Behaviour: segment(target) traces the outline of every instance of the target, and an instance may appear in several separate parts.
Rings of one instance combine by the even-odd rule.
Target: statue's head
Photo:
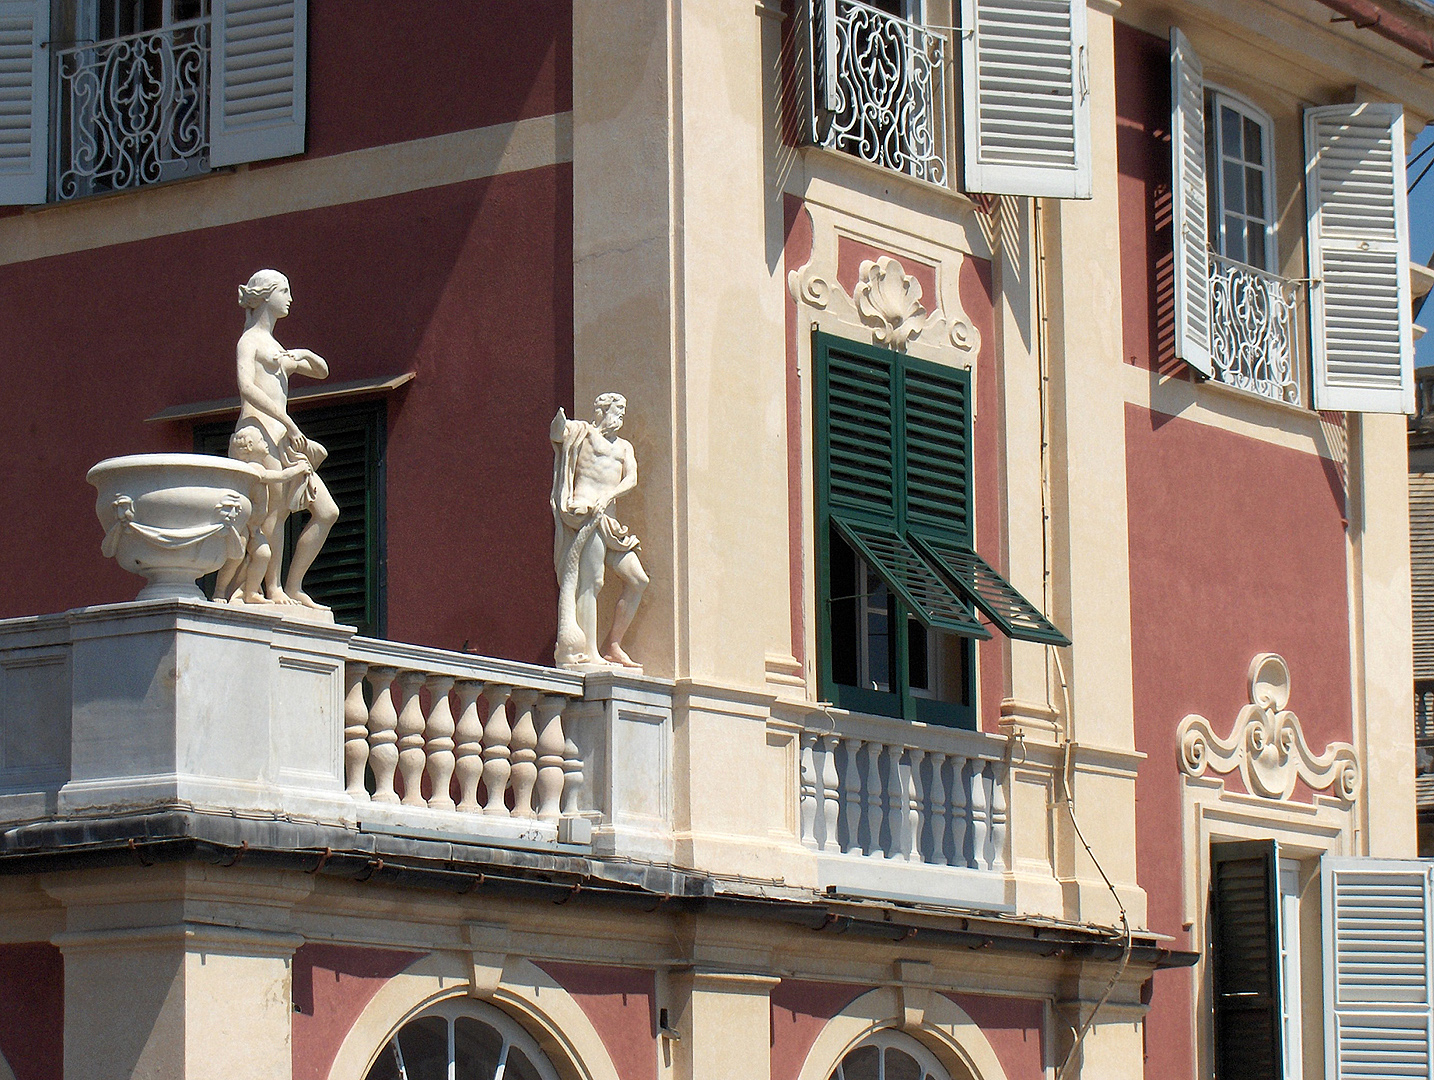
[[[267,304],[274,308],[277,318],[288,314],[292,301],[289,282],[285,275],[272,269],[264,269],[255,273],[246,284],[239,287],[238,294],[239,305],[246,310],[246,314],[252,319],[252,314]]]
[[[626,397],[620,394],[610,392],[599,395],[594,402],[594,422],[605,434],[614,432],[621,428],[624,419],[626,404]]]

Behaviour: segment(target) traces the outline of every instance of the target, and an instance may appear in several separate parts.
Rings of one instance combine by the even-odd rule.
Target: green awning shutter
[[[1216,1080],[1279,1080],[1283,1071],[1278,908],[1278,859],[1274,840],[1211,843],[1211,941],[1214,991]]]
[[[941,571],[944,578],[958,593],[972,602],[1008,636],[1015,639],[1068,646],[1071,641],[978,554],[948,538],[908,532],[908,536],[916,549]]]
[[[853,519],[845,519],[834,513],[831,520],[842,537],[927,627],[985,640],[991,636],[971,615],[967,604],[950,589],[908,542],[893,531]]]

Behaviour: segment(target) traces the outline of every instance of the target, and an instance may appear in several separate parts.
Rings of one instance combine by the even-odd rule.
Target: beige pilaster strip
[[[9,264],[312,209],[357,202],[572,161],[572,113],[563,113],[317,158],[296,160],[266,167],[217,172],[190,181],[28,209],[25,213],[0,219],[0,265]]]

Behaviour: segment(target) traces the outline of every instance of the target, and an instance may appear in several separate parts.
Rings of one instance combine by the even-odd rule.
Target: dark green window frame
[[[1008,636],[1065,646],[1070,641],[974,551],[971,505],[971,373],[817,332],[812,339],[815,373],[816,532],[819,684],[822,697],[846,709],[974,729],[974,641],[992,636],[976,617],[976,608]],[[891,691],[837,683],[834,676],[833,608],[850,597],[833,595],[833,546],[838,542],[852,549],[890,590]],[[908,617],[931,630],[962,637],[965,701],[940,701],[913,694],[909,683],[911,648]]]
[[[386,441],[386,402],[375,400],[343,405],[291,410],[305,435],[322,443],[330,455],[318,471],[339,506],[340,516],[305,580],[305,592],[333,608],[336,622],[356,626],[361,636],[384,637],[386,620],[384,506],[384,453]],[[226,455],[235,421],[195,425],[195,452]],[[285,529],[283,571],[287,570],[299,532],[308,514],[291,515]],[[207,591],[213,587],[212,576],[204,583]]]

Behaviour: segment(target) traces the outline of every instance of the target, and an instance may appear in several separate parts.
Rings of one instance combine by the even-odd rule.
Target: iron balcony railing
[[[855,0],[810,0],[813,91],[810,129],[814,143],[904,174],[941,185],[948,184],[946,102],[947,40],[942,34]]]
[[[206,17],[96,43],[82,44],[56,51],[54,199],[63,200],[189,176],[208,171],[209,123],[210,20]]]
[[[1212,362],[1215,380],[1285,403],[1300,405],[1301,399],[1297,357],[1301,306],[1307,302],[1306,282],[1287,279],[1211,252],[1209,258]]]

